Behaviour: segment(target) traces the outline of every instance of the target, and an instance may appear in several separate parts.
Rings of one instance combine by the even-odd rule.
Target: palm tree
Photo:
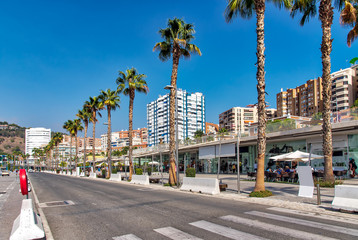
[[[69,132],[70,136],[70,168],[72,168],[72,141],[73,143],[72,138],[74,137],[73,130],[73,126],[74,122],[71,120],[69,120],[64,123],[63,128]]]
[[[344,9],[341,12],[340,17],[340,21],[341,25],[345,26],[352,27],[347,36],[347,44],[350,48],[352,42],[358,37],[358,13],[357,15],[358,9],[358,4],[357,2],[353,2],[353,4],[347,1],[346,0]]]
[[[92,115],[91,114],[88,110],[89,109],[85,107],[81,110],[79,110],[76,116],[83,121],[85,126],[84,131],[85,129],[84,136],[84,165],[83,172],[85,173],[86,160],[87,156],[86,146],[87,132],[89,121]]]
[[[82,127],[81,121],[80,119],[76,119],[74,120],[73,121],[72,130],[72,134],[73,134],[75,138],[76,148],[75,165],[75,169],[77,169],[78,157],[78,142],[77,138],[78,132],[83,130],[83,125]]]
[[[332,127],[330,122],[331,108],[330,110],[332,92],[331,91],[331,60],[330,56],[332,49],[331,28],[333,20],[333,9],[331,0],[320,0],[319,5],[319,18],[321,22],[322,34],[321,50],[322,66],[322,87],[323,109],[322,113],[323,117],[322,131],[323,133],[323,143],[324,165],[324,179],[329,182],[334,183],[334,177],[332,165]],[[291,16],[294,17],[297,12],[301,12],[303,15],[300,21],[302,27],[310,18],[316,16],[317,12],[317,4],[316,0],[296,0],[291,10]],[[344,3],[342,0],[338,0],[336,3],[336,8],[341,9]]]
[[[265,162],[266,140],[266,136],[265,132],[266,128],[266,114],[265,107],[266,109],[265,96],[265,61],[264,28],[265,6],[265,0],[229,0],[225,12],[225,16],[226,22],[231,22],[233,18],[239,14],[242,18],[251,18],[254,11],[256,14],[256,23],[257,45],[257,52],[256,50],[257,61],[256,65],[257,69],[256,77],[257,81],[258,103],[258,128],[257,141],[258,161],[257,176],[254,191],[265,191],[264,178],[264,166]],[[276,5],[280,6],[290,7],[290,0],[272,0]]]
[[[58,167],[59,149],[59,143],[61,143],[63,139],[63,135],[60,133],[58,132],[57,131],[53,137],[54,141],[54,145],[56,148],[56,153],[55,157],[56,165],[56,171]]]
[[[170,185],[175,185],[177,182],[175,171],[175,105],[175,99],[177,88],[177,74],[178,70],[179,60],[182,57],[186,59],[190,58],[191,54],[196,54],[201,55],[200,49],[195,45],[190,43],[194,38],[193,34],[195,33],[193,24],[189,24],[185,23],[182,19],[175,18],[168,20],[167,28],[159,30],[159,33],[164,40],[164,41],[156,43],[152,51],[159,50],[159,59],[162,61],[167,61],[172,57],[173,64],[172,65],[171,84],[172,88],[170,90],[170,127],[169,132],[170,140],[169,147],[170,155],[169,153],[170,160],[169,177],[169,181]]]
[[[111,111],[115,111],[118,107],[119,109],[120,98],[117,91],[113,91],[109,89],[105,90],[107,91],[101,91],[101,95],[99,97],[104,106],[107,108],[108,118],[108,136],[107,140],[108,162],[108,179],[111,175],[112,168],[111,155]]]
[[[119,93],[123,93],[125,96],[129,96],[130,100],[129,105],[129,155],[130,171],[129,180],[131,180],[133,172],[132,153],[133,149],[132,149],[133,119],[133,104],[135,96],[135,92],[146,93],[148,92],[148,87],[146,82],[144,79],[147,75],[137,73],[136,68],[126,69],[126,72],[119,71],[119,76],[116,81],[118,85],[118,89],[117,89]]]
[[[90,97],[88,102],[87,100],[84,105],[84,108],[87,108],[88,110],[92,115],[90,119],[93,125],[93,151],[92,149],[93,155],[93,170],[95,166],[95,159],[96,155],[95,146],[96,141],[95,140],[95,130],[97,119],[97,112],[100,117],[102,117],[102,116],[99,111],[103,109],[104,108],[103,104],[98,97],[94,96],[96,97]]]

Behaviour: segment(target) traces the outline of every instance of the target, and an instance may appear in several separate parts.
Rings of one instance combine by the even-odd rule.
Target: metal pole
[[[163,169],[162,158],[161,145],[159,145],[160,155],[160,160],[161,174],[161,182],[163,186]]]
[[[220,172],[220,168],[221,154],[221,138],[219,135],[219,151],[218,164],[217,175],[217,179],[220,180],[219,176]]]
[[[236,166],[237,172],[237,182],[238,194],[240,194],[240,189],[241,191],[240,186],[240,154],[239,156],[240,152],[239,148],[240,144],[240,138],[238,133],[237,144],[237,168]]]
[[[318,184],[316,185],[317,189],[317,205],[321,205],[321,201],[320,190],[320,185]]]
[[[178,103],[177,88],[176,88],[175,102],[176,112],[175,110],[176,127],[176,147],[175,151],[176,159],[177,177],[177,187],[179,187],[180,183],[179,166],[178,149],[178,127],[179,123],[178,118]]]

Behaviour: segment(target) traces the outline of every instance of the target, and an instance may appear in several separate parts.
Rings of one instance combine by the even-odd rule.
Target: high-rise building
[[[315,114],[323,111],[322,90],[322,79],[320,78],[310,80],[298,87],[291,89],[287,89],[287,91],[282,91],[276,95],[277,105],[277,114],[279,117],[287,115],[293,115],[305,117],[310,117]],[[332,112],[348,109],[353,104],[358,95],[357,80],[358,82],[358,65],[338,71],[331,74],[332,86],[331,110]]]
[[[332,84],[332,94],[331,109],[333,112],[342,110],[350,108],[353,104],[356,99],[357,99],[357,95],[358,65],[335,72],[331,74]]]
[[[253,123],[258,121],[257,106],[255,105],[249,105],[246,107],[234,107],[224,112],[219,115],[219,128],[225,128],[230,132],[244,134],[248,134],[248,127]],[[267,118],[272,118],[276,116],[276,109],[271,109],[267,108],[266,110]]]
[[[39,128],[30,128],[25,130],[25,154],[29,154],[30,155],[29,159],[29,163],[30,165],[34,164],[34,159],[32,150],[35,148],[39,148],[43,145],[49,143],[51,139],[51,129]]]
[[[205,98],[203,94],[198,92],[194,93],[188,93],[186,90],[178,89],[177,94],[178,110],[178,139],[183,140],[194,137],[194,133],[199,130],[205,131],[205,123],[206,117],[205,108]],[[160,142],[169,143],[169,107],[170,103],[169,98],[169,94],[165,94],[167,95],[161,96],[156,100],[148,104],[147,105],[147,116],[148,138],[148,146],[159,144]]]

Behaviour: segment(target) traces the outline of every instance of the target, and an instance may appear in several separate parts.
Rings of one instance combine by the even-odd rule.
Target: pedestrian
[[[351,158],[349,162],[349,165],[350,177],[353,178],[355,177],[356,172],[355,172],[357,168],[357,166],[354,159]]]

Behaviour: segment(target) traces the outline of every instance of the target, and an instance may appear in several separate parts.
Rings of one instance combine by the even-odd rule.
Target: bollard
[[[317,205],[321,205],[321,201],[320,190],[320,185],[318,184],[316,185],[317,189]]]

